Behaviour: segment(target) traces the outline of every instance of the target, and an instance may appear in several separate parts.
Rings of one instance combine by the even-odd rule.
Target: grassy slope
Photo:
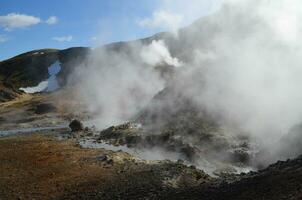
[[[0,81],[7,83],[11,85],[16,88],[27,86],[34,86],[40,82],[44,79],[48,78],[48,74],[47,67],[54,62],[57,58],[58,54],[58,50],[52,49],[45,49],[41,50],[33,51],[26,53],[22,54],[7,60],[0,62]],[[45,54],[40,54],[39,52],[43,52]]]

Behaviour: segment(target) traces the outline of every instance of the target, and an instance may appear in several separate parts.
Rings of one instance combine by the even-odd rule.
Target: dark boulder
[[[56,111],[56,107],[51,104],[47,103],[43,103],[38,105],[37,105],[35,110],[35,114],[44,114],[52,112],[55,112]]]
[[[70,128],[72,132],[74,132],[83,131],[84,130],[84,126],[82,122],[76,119],[72,121],[69,125]]]

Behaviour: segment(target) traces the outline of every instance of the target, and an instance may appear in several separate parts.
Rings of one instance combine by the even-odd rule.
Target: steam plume
[[[301,75],[302,71],[301,24],[302,18],[301,14],[302,2],[297,0],[288,1],[282,0],[268,1],[240,0],[229,0],[224,2],[220,9],[214,13],[197,21],[191,26],[177,32],[178,38],[165,36],[162,40],[155,40],[147,45],[136,42],[127,46],[126,51],[114,51],[98,50],[94,52],[89,61],[88,68],[79,69],[77,75],[81,87],[82,98],[87,104],[90,110],[98,115],[99,123],[103,126],[114,124],[127,120],[148,103],[154,95],[164,88],[166,82],[153,67],[161,63],[182,67],[172,83],[175,91],[180,92],[198,104],[201,110],[206,109],[212,113],[218,113],[223,119],[222,125],[233,131],[233,134],[243,134],[262,142],[263,148],[270,148],[272,143],[284,136],[292,126],[302,121],[301,91],[302,83]]]

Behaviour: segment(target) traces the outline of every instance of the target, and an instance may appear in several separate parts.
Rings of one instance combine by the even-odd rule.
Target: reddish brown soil
[[[21,136],[0,138],[0,200],[15,199],[96,199],[157,199],[168,191],[174,188],[190,188],[197,185],[210,183],[213,179],[201,171],[193,167],[189,167],[182,164],[169,161],[142,161],[126,153],[103,150],[95,150],[83,149],[77,146],[74,140],[59,141],[52,136],[31,135],[27,136]],[[106,156],[105,160],[102,158]]]
[[[113,170],[112,168],[90,162],[84,162],[82,158],[97,156],[104,154],[105,152],[101,150],[93,150],[81,149],[74,146],[73,142],[69,141],[65,141],[59,142],[52,138],[35,135],[28,137],[20,137],[4,138],[0,139],[0,199],[45,199],[56,198],[63,195],[64,192],[84,183],[96,181],[105,180],[112,176]]]

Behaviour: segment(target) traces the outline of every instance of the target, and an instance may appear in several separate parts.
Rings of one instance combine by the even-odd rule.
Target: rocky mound
[[[42,103],[37,105],[35,110],[35,114],[41,115],[42,114],[50,113],[51,112],[55,112],[57,110],[55,106],[50,103]]]
[[[74,132],[83,131],[84,130],[84,126],[82,122],[76,119],[72,121],[69,125],[70,128],[72,132]]]
[[[167,88],[154,97],[150,104],[141,112],[133,122],[111,127],[101,132],[98,141],[101,142],[108,142],[115,145],[126,145],[133,148],[152,149],[160,148],[170,152],[174,152],[179,154],[179,158],[200,166],[212,169],[209,171],[215,171],[216,168],[223,171],[228,170],[235,171],[230,165],[235,165],[240,168],[249,166],[250,162],[255,156],[256,152],[250,142],[248,137],[237,136],[222,127],[219,123],[219,117],[211,115],[205,110],[201,110],[196,104],[171,88]]]
[[[302,198],[302,158],[301,156],[295,159],[284,161],[280,161],[271,165],[267,168],[256,173],[252,172],[247,174],[242,174],[240,180],[231,183],[223,182],[219,185],[207,187],[195,187],[187,190],[177,191],[165,194],[161,199],[201,199],[208,200],[212,199],[219,200],[250,200],[261,199],[278,200],[280,199],[297,200]]]

